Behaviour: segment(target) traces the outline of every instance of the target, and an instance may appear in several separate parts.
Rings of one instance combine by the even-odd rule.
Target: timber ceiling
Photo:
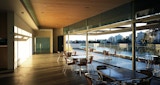
[[[94,16],[103,12],[109,10],[126,3],[130,2],[132,0],[30,0],[30,2],[32,6],[39,24],[39,27],[52,28],[62,28],[66,26],[70,25],[87,18]]]
[[[66,26],[70,25],[82,20],[96,15],[114,8],[129,2],[133,0],[0,0],[0,10],[12,10],[14,11],[16,15],[20,16],[24,21],[34,29],[36,30],[42,28],[62,28]],[[33,10],[33,11],[35,15],[33,20],[33,17],[28,12],[30,11],[28,10]],[[28,8],[24,6],[26,5],[31,5],[32,7],[33,8]],[[31,3],[24,4],[23,2],[25,2],[28,1]],[[38,25],[36,22],[34,21],[38,21]],[[35,19],[37,20],[34,20]]]

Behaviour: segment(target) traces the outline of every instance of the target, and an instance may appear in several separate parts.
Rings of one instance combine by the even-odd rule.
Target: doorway
[[[58,51],[60,51],[60,52],[65,50],[63,50],[64,48],[63,40],[64,42],[63,38],[65,37],[61,36],[58,36]]]

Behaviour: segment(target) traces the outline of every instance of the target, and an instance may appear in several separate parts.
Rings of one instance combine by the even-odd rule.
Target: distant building
[[[137,43],[141,42],[142,38],[143,40],[145,36],[145,33],[144,32],[141,32],[137,33],[136,43],[137,41]]]
[[[160,42],[160,31],[157,31],[155,38],[156,41],[159,42]]]
[[[128,37],[131,42],[132,40],[132,35],[131,33]]]
[[[115,43],[115,40],[113,36],[112,36],[110,37],[109,37],[108,41],[112,43]]]
[[[116,44],[118,40],[122,40],[123,38],[123,36],[119,34],[120,35],[115,36],[114,39],[114,40]]]

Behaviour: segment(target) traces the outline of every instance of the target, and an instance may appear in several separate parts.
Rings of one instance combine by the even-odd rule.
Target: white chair
[[[90,70],[94,71],[94,68],[92,64],[93,60],[93,56],[89,56],[88,63],[87,61],[88,68],[92,68]],[[89,69],[88,70],[89,72]]]
[[[57,62],[61,61],[60,60],[60,57],[63,61],[63,52],[61,52],[57,51],[58,55]]]
[[[72,70],[70,71],[73,71],[73,68],[69,67],[75,65],[75,61],[71,60],[66,57],[65,58],[65,64],[63,68],[63,72],[66,73],[66,71],[68,68]]]
[[[82,69],[80,68],[83,66],[85,66],[87,71],[87,68],[88,70],[87,63],[88,63],[86,58],[82,59],[79,59],[81,60],[77,62],[77,64],[79,67],[79,75],[81,76]]]

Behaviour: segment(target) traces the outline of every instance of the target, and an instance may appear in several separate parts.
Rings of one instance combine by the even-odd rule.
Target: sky
[[[131,31],[129,32],[124,32],[118,33],[108,34],[100,35],[96,35],[92,36],[94,35],[89,35],[88,38],[88,40],[94,40],[103,39],[107,39],[112,36],[114,37],[115,36],[120,34],[121,35],[125,38],[125,37],[130,35],[132,32]],[[69,39],[73,41],[76,40],[86,40],[86,35],[69,35]],[[136,31],[136,33],[141,32],[145,32],[149,30],[139,30],[141,31]],[[66,36],[66,40],[68,40],[68,36]]]

